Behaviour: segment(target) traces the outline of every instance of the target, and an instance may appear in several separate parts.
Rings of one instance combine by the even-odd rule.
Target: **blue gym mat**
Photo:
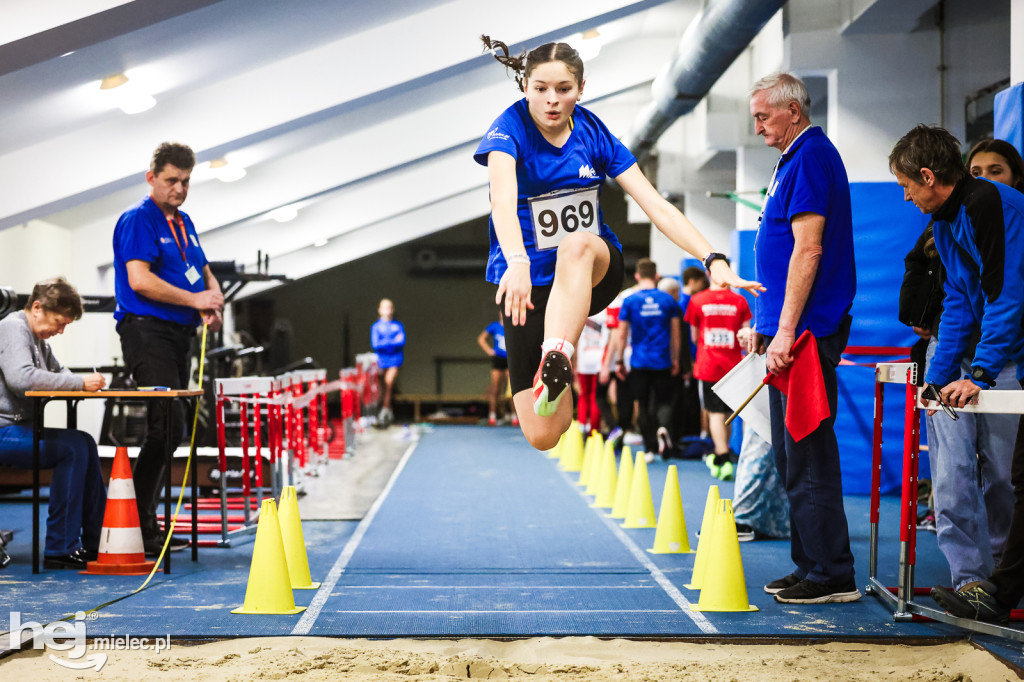
[[[683,587],[691,578],[694,555],[654,555],[644,551],[653,545],[655,529],[625,530],[607,518],[575,484],[577,475],[560,472],[557,462],[530,448],[517,429],[453,426],[427,433],[404,461],[383,497],[362,522],[339,521],[305,522],[304,531],[313,579],[326,582],[322,590],[294,591],[296,604],[312,606],[306,613],[292,616],[243,616],[230,613],[244,598],[253,542],[243,539],[230,548],[202,548],[198,565],[177,554],[172,576],[158,575],[151,588],[102,610],[88,628],[90,635],[172,636],[182,638],[300,634],[371,637],[498,637],[590,635],[636,637],[894,639],[965,637],[960,629],[935,623],[895,623],[887,607],[869,595],[852,604],[797,606],[777,604],[760,586],[791,571],[788,541],[759,541],[741,544],[748,599],[761,610],[751,613],[694,613],[688,608],[700,595]],[[0,610],[21,610],[23,618],[46,622],[126,593],[142,582],[139,578],[96,577],[61,571],[32,576],[28,568],[30,505],[6,502],[0,506],[3,525],[21,528],[11,548],[16,562],[0,574]],[[732,484],[714,481],[700,461],[677,461],[685,515],[691,539],[700,526],[708,485],[719,485],[722,498],[732,496]],[[885,497],[882,506],[880,569],[883,582],[897,584],[899,498]],[[867,497],[846,497],[859,585],[867,581],[868,501]],[[931,533],[921,533],[918,552],[917,585],[948,584],[948,570]],[[657,462],[648,466],[654,505],[658,510],[669,463]],[[1019,646],[998,642],[1001,654],[1011,658]]]

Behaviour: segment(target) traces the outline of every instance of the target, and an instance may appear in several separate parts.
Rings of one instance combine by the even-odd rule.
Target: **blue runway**
[[[695,555],[654,555],[644,551],[653,545],[654,529],[622,530],[575,485],[576,476],[560,472],[557,462],[530,448],[517,429],[451,426],[435,428],[407,451],[382,494],[362,521],[306,521],[304,531],[313,579],[324,582],[318,591],[294,591],[296,603],[310,608],[296,616],[243,616],[230,614],[243,600],[253,543],[247,541],[227,549],[202,549],[198,564],[178,558],[172,576],[157,575],[153,587],[105,609],[89,627],[89,636],[124,634],[189,638],[301,634],[348,637],[485,637],[580,636],[660,638],[883,639],[896,640],[963,638],[967,634],[949,625],[893,622],[891,613],[873,596],[854,603],[807,606],[778,605],[760,586],[791,571],[788,541],[755,541],[741,545],[749,601],[760,609],[753,613],[697,613],[688,608],[700,595],[683,587],[690,580]],[[23,618],[48,622],[136,588],[141,579],[82,576],[69,572],[49,572],[33,577],[28,569],[30,504],[0,504],[5,525],[21,524],[12,548],[16,562],[0,574],[4,589],[0,610],[21,610]],[[701,462],[675,461],[679,469],[685,515],[691,538],[700,525],[708,485],[719,484],[722,497],[731,497],[731,484],[714,481]],[[882,579],[896,585],[898,546],[898,498],[884,497],[880,563]],[[860,586],[867,576],[868,498],[846,497]],[[932,534],[923,533],[918,547],[917,585],[946,584],[950,578]],[[657,462],[649,466],[655,509],[659,506],[668,464]],[[1021,658],[1018,648],[1002,644],[1002,656]]]

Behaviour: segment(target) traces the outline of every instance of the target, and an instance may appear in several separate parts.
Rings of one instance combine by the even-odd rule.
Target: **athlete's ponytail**
[[[480,35],[486,51],[490,51],[497,61],[515,73],[515,80],[520,90],[525,92],[525,81],[530,75],[535,67],[541,64],[556,61],[563,62],[576,79],[578,87],[583,85],[583,63],[577,51],[566,43],[549,43],[542,45],[527,53],[525,50],[517,56],[512,56],[507,45],[503,42],[491,39],[488,35]]]

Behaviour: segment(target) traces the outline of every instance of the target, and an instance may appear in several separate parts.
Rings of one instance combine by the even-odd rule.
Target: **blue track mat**
[[[776,603],[760,586],[791,571],[788,541],[757,541],[741,545],[749,602],[761,609],[753,613],[694,613],[688,608],[700,595],[683,587],[691,578],[694,555],[649,555],[655,530],[624,530],[591,505],[571,475],[559,471],[557,463],[529,447],[517,429],[475,427],[441,427],[424,436],[364,522],[306,522],[304,529],[313,579],[326,582],[320,591],[294,591],[296,603],[312,607],[304,614],[289,616],[242,616],[229,613],[243,602],[253,543],[245,539],[228,549],[202,549],[199,564],[178,558],[172,576],[158,576],[153,587],[101,611],[99,619],[89,623],[89,635],[205,637],[305,634],[333,636],[505,636],[581,635],[642,637],[895,638],[964,636],[962,630],[938,624],[894,623],[890,611],[872,596],[851,604],[795,607]],[[16,562],[0,574],[0,610],[21,610],[24,619],[48,621],[113,598],[136,587],[141,579],[86,576],[57,571],[33,577],[28,570],[29,504],[0,505],[5,525],[21,527],[12,547]],[[731,497],[732,485],[712,480],[701,462],[679,461],[679,469],[685,514],[691,538],[700,525],[708,485],[719,484],[722,497]],[[881,579],[896,584],[898,549],[898,498],[883,498],[880,557]],[[868,498],[845,498],[860,585],[867,579]],[[918,554],[917,585],[948,584],[948,571],[931,534],[921,534]],[[649,465],[653,502],[658,509],[668,464],[659,462]]]

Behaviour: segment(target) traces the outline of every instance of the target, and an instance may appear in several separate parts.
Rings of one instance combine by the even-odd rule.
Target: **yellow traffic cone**
[[[566,433],[562,434],[557,444],[551,449],[547,451],[546,456],[552,459],[560,459],[561,455],[561,451],[566,439]],[[570,425],[570,430],[572,427]]]
[[[631,449],[629,446],[624,446],[620,456],[620,464],[618,473],[614,504],[611,512],[608,517],[618,519],[625,519],[627,515],[630,492],[634,466]]]
[[[660,508],[656,533],[653,547],[647,551],[656,554],[693,553],[688,542],[688,536],[679,485],[678,474],[676,465],[670,465],[668,471]]]
[[[611,509],[614,505],[615,495],[617,487],[616,460],[614,449],[614,442],[610,441],[605,444],[595,502],[591,507]]]
[[[282,492],[279,519],[285,554],[289,571],[290,582],[292,589],[319,589],[320,582],[312,582],[302,528],[295,486],[286,486]]]
[[[758,611],[757,607],[749,604],[731,500],[723,499],[719,501],[712,538],[710,555],[699,600],[697,605],[691,605],[691,610],[700,611],[733,612],[743,612]]]
[[[657,525],[650,488],[649,480],[644,452],[639,450],[635,460],[626,518],[620,527],[627,528],[653,528]]]
[[[583,453],[582,463],[580,471],[580,476],[577,482],[577,486],[586,486],[589,480],[593,460],[594,442],[594,436],[590,435],[586,440]]]
[[[231,612],[238,614],[294,614],[302,612],[306,607],[295,606],[276,506],[272,498],[263,500],[260,514],[245,599],[243,606]]]
[[[709,489],[704,511],[700,533],[700,538],[706,539],[705,543],[699,541],[690,583],[684,585],[687,589],[700,590],[705,573],[711,548],[711,539],[714,533],[714,524],[720,495],[718,485],[711,485]]]
[[[583,464],[583,454],[584,448],[582,434],[578,428],[571,428],[565,435],[564,433],[565,441],[561,449],[560,466],[564,471],[571,472],[579,472]]]
[[[603,436],[598,432],[594,431],[593,437],[595,442],[587,480],[585,494],[590,495],[596,495],[601,475],[603,455],[605,448]]]

